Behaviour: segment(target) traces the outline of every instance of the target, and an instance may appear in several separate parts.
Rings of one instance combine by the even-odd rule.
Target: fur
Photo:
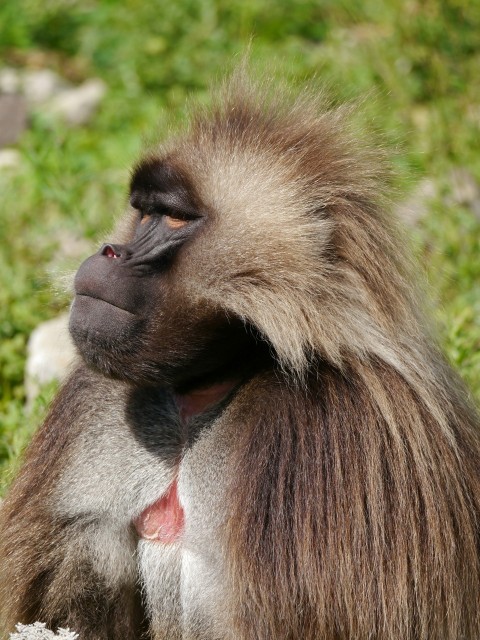
[[[25,465],[6,502],[0,525],[1,598],[9,628],[19,619],[27,623],[40,615],[50,626],[70,624],[84,640],[139,639],[149,619],[151,638],[195,640],[477,640],[480,636],[480,422],[463,386],[438,350],[421,310],[403,240],[385,209],[386,172],[378,150],[369,150],[349,124],[349,108],[331,109],[323,99],[307,94],[293,100],[282,91],[259,90],[239,75],[217,94],[213,108],[193,114],[190,130],[147,155],[136,175],[148,197],[149,172],[162,165],[163,175],[174,176],[192,207],[206,215],[200,232],[183,245],[171,269],[173,314],[158,313],[154,348],[146,341],[143,348],[155,353],[165,335],[175,336],[175,349],[163,346],[167,359],[178,353],[198,375],[205,360],[217,364],[224,348],[202,355],[201,344],[214,344],[214,336],[233,319],[242,321],[249,336],[235,391],[219,407],[182,427],[170,389],[136,389],[134,370],[125,384],[79,368],[61,392],[46,423],[30,446]],[[136,538],[130,523],[166,490],[176,472],[186,523],[184,538],[169,549]],[[210,325],[209,339],[181,345],[182,335],[192,335]],[[135,212],[124,226],[124,234],[135,227]]]

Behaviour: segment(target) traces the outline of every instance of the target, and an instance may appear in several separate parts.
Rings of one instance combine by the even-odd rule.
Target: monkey
[[[50,628],[72,627],[83,640],[472,640],[480,638],[480,420],[465,388],[444,357],[422,309],[409,254],[385,197],[389,183],[384,154],[354,130],[349,108],[333,106],[310,90],[295,95],[243,78],[239,74],[214,93],[211,107],[193,108],[186,129],[147,151],[132,171],[125,224],[77,272],[69,327],[80,357],[28,449],[22,467],[5,500],[0,521],[0,603],[5,634],[18,622],[44,621]]]

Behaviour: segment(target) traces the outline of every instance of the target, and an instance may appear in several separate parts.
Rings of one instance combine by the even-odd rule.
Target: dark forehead
[[[134,169],[130,183],[130,191],[149,191],[168,192],[184,190],[189,190],[190,186],[189,182],[184,173],[170,161],[166,159],[148,158],[140,162]]]
[[[184,170],[182,170],[169,159],[149,158],[140,162],[133,171],[130,183],[130,202],[137,208],[158,204],[177,207],[186,211],[203,208],[190,179]]]

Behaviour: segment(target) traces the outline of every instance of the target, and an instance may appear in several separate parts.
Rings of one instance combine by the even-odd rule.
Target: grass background
[[[440,336],[449,356],[480,400],[480,221],[468,207],[456,204],[449,197],[452,169],[467,168],[480,183],[480,3],[467,0],[45,0],[2,0],[0,7],[0,65],[12,65],[25,69],[51,67],[75,84],[94,75],[103,79],[109,88],[100,110],[87,127],[71,129],[37,112],[18,146],[22,161],[18,169],[0,172],[0,488],[7,484],[23,447],[44,413],[54,388],[44,390],[31,413],[25,413],[23,380],[27,337],[37,324],[69,306],[67,299],[54,293],[47,270],[58,248],[60,230],[95,240],[112,225],[112,216],[122,211],[131,163],[138,157],[144,138],[164,131],[170,113],[181,121],[186,95],[207,101],[209,84],[234,65],[250,43],[252,65],[296,85],[307,81],[328,85],[335,100],[351,100],[371,95],[362,114],[364,127],[382,131],[387,146],[393,151],[397,185],[404,196],[425,176],[435,179],[438,193],[413,231],[413,247],[426,273],[438,321]]]

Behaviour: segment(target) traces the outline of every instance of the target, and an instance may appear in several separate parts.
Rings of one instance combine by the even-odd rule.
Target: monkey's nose
[[[109,258],[117,258],[121,257],[121,253],[113,245],[109,244],[104,244],[100,250],[100,254]]]

